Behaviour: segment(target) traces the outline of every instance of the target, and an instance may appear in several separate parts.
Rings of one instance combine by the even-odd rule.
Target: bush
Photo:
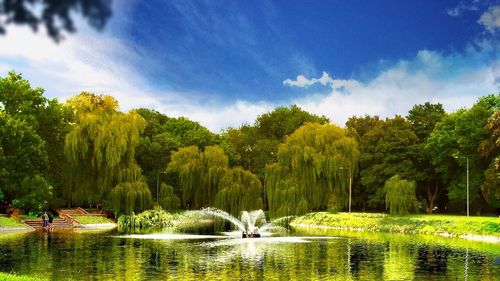
[[[159,208],[152,210],[148,210],[136,215],[133,213],[130,215],[123,215],[118,218],[118,226],[122,228],[160,228],[173,227],[174,225],[175,216]]]

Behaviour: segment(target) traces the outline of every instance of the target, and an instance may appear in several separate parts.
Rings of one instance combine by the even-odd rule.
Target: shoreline
[[[449,215],[422,215],[392,216],[381,213],[339,213],[318,212],[306,214],[295,218],[290,222],[291,227],[317,229],[325,229],[368,232],[410,234],[421,234],[454,238],[459,238],[472,241],[477,241],[500,244],[500,218],[490,217],[465,217]]]
[[[367,230],[363,228],[348,227],[334,226],[320,225],[299,223],[299,224],[294,223],[290,223],[290,226],[300,228],[323,229],[343,230],[348,231],[368,232],[383,233],[408,234],[421,234],[423,233],[405,232],[395,232]],[[476,241],[494,243],[500,243],[500,237],[494,236],[469,234],[455,235],[444,232],[439,233],[426,233],[424,234],[445,237],[466,239],[472,241]]]

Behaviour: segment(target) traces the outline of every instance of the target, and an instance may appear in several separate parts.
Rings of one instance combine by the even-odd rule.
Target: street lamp
[[[457,159],[461,158],[465,158],[466,160],[466,169],[467,191],[467,217],[469,217],[469,158],[464,156],[455,156],[453,157]]]
[[[157,204],[159,201],[159,189],[160,185],[159,178],[160,173],[165,174],[166,174],[166,172],[158,170],[157,175],[157,191],[156,189],[157,197],[156,195],[157,199]]]
[[[350,167],[346,169],[347,168],[340,167],[340,170],[348,170],[349,174],[349,213],[351,213],[351,206],[352,190],[352,176],[351,169]]]

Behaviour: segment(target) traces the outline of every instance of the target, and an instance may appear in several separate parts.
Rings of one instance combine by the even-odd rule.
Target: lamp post
[[[349,176],[349,213],[351,213],[351,206],[352,190],[352,177],[351,168],[349,167],[348,169],[341,167],[339,168],[342,170],[348,170]]]
[[[458,159],[461,158],[465,158],[466,160],[466,178],[467,184],[466,182],[467,190],[467,217],[469,217],[469,158],[464,156],[455,156],[454,158]]]
[[[159,201],[159,190],[160,184],[159,177],[160,173],[164,174],[167,173],[159,170],[158,169],[157,176],[157,191],[156,189],[157,197],[156,195],[157,199],[157,204]]]

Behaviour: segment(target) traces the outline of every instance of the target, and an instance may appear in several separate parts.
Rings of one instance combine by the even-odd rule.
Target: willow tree
[[[181,205],[181,203],[180,199],[174,192],[174,188],[171,186],[164,183],[162,183],[159,189],[159,193],[158,204],[165,210],[170,211],[175,210],[179,210]]]
[[[307,123],[299,128],[292,134],[278,147],[277,163],[266,166],[266,182],[269,210],[272,216],[277,216],[297,214],[302,214],[309,211],[325,210],[329,207],[339,208],[345,205],[347,201],[347,193],[349,178],[355,170],[359,156],[358,144],[354,139],[347,136],[345,130],[331,124],[319,124]]]
[[[395,175],[386,181],[384,188],[386,193],[386,206],[390,211],[390,215],[403,215],[414,212],[418,212],[418,203],[415,192],[416,186],[415,181],[409,181],[402,179],[399,175]]]
[[[115,215],[122,214],[129,214],[133,212],[141,212],[151,207],[153,202],[152,196],[148,186],[145,182],[138,181],[134,182],[124,182],[119,184],[112,189],[107,197],[111,206],[110,206],[113,211]]]
[[[203,152],[197,146],[189,146],[178,150],[171,155],[171,161],[168,165],[167,172],[173,173],[177,175],[179,185],[182,190],[182,200],[185,207],[195,209],[208,206],[212,204],[218,189],[219,180],[224,175],[225,171],[228,167],[228,158],[221,147],[215,146],[207,146]]]
[[[234,215],[238,215],[242,210],[257,210],[263,208],[263,201],[261,197],[262,191],[262,185],[258,177],[250,172],[242,169],[241,167],[236,167],[231,169],[227,169],[221,179],[218,186],[218,191],[214,201],[214,206],[224,210]]]
[[[118,103],[113,97],[92,94],[85,92],[67,101],[67,105],[72,111],[74,115],[74,122],[70,131],[66,136],[64,149],[68,162],[68,175],[69,183],[65,192],[66,197],[75,203],[92,202],[105,198],[112,188],[123,182],[134,182],[140,179],[140,169],[134,158],[134,150],[138,143],[140,133],[145,127],[145,120],[134,112],[124,113],[118,111]]]

